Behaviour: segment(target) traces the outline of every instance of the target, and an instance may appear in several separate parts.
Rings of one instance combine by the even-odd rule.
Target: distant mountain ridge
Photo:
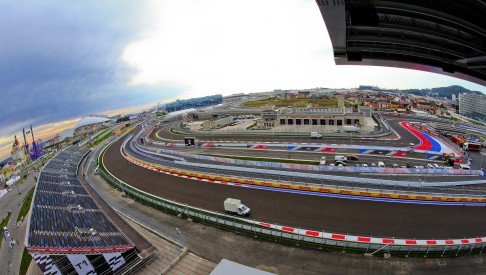
[[[484,94],[478,91],[473,91],[458,85],[453,85],[453,86],[433,88],[429,89],[412,89],[400,90],[396,92],[404,93],[408,93],[420,96],[442,97],[447,97],[448,99],[452,99],[452,94],[455,94],[457,96],[462,93],[470,93],[474,94],[485,95]]]

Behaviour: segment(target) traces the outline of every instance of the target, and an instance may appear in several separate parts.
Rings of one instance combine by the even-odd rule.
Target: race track
[[[228,186],[205,182],[190,180],[157,173],[129,163],[121,157],[120,148],[123,140],[119,140],[108,149],[105,155],[104,160],[107,169],[117,177],[127,183],[147,192],[169,199],[210,210],[223,212],[223,200],[229,197],[239,198],[252,209],[251,218],[261,221],[274,223],[296,227],[333,232],[386,237],[419,238],[458,238],[482,236],[486,236],[486,218],[483,207],[443,206],[406,204],[375,202],[303,195],[280,192],[259,190],[248,188]]]

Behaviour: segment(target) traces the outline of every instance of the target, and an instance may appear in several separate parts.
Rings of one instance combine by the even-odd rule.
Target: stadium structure
[[[438,73],[467,80],[486,86],[486,22],[483,17],[486,12],[486,6],[483,1],[471,0],[450,0],[436,1],[402,0],[316,0],[326,25],[333,47],[335,63],[339,65],[366,65],[395,67],[419,70]]]
[[[112,274],[130,273],[154,255],[147,253],[139,253],[139,248],[147,252],[145,248],[151,246],[144,238],[138,247],[119,227],[121,221],[116,214],[106,215],[107,207],[103,210],[87,191],[77,177],[78,165],[84,156],[91,151],[85,148],[72,146],[64,150],[51,160],[43,169],[39,177],[36,187],[29,217],[25,243],[27,249],[44,274]],[[140,240],[140,235],[134,238]]]

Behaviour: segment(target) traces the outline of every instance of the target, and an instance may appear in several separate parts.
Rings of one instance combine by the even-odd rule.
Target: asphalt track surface
[[[285,142],[308,143],[341,144],[357,144],[381,146],[409,146],[410,143],[419,144],[419,139],[398,123],[407,119],[402,118],[398,119],[394,118],[388,120],[390,126],[402,137],[398,140],[382,140],[395,136],[394,134],[380,138],[361,139],[357,137],[351,138],[345,137],[325,137],[318,140],[305,136],[282,137],[277,134],[270,136],[258,136],[251,133],[247,135],[216,134],[212,135],[190,134],[192,136],[196,136],[200,139],[206,141],[213,141],[215,142],[233,140],[240,141],[273,142]],[[171,140],[178,140],[182,141],[184,136],[190,135],[188,134],[174,134],[169,131],[170,127],[165,127],[156,127],[150,136],[151,139],[156,140],[160,140],[160,138]]]
[[[484,207],[447,206],[388,203],[313,196],[229,186],[180,178],[158,173],[129,163],[120,155],[120,147],[124,139],[120,139],[107,150],[104,160],[107,169],[120,179],[133,186],[145,191],[161,197],[214,211],[223,212],[223,201],[229,197],[238,198],[252,209],[251,219],[290,226],[332,232],[381,237],[439,239],[486,236],[486,218]]]

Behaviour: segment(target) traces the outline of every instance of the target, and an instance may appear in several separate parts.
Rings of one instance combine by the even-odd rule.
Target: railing
[[[371,252],[388,253],[392,252],[410,256],[438,257],[476,254],[481,253],[486,245],[486,238],[479,238],[455,240],[411,240],[388,238],[365,237],[331,233],[323,231],[314,231],[285,227],[280,225],[270,224],[223,214],[191,206],[156,196],[136,188],[122,181],[106,170],[103,161],[103,156],[107,149],[109,144],[99,156],[98,163],[100,170],[100,174],[108,183],[122,191],[127,195],[139,201],[170,214],[190,218],[195,221],[222,229],[237,232],[271,241],[284,243],[320,249],[367,253]],[[291,228],[294,233],[289,233]]]

